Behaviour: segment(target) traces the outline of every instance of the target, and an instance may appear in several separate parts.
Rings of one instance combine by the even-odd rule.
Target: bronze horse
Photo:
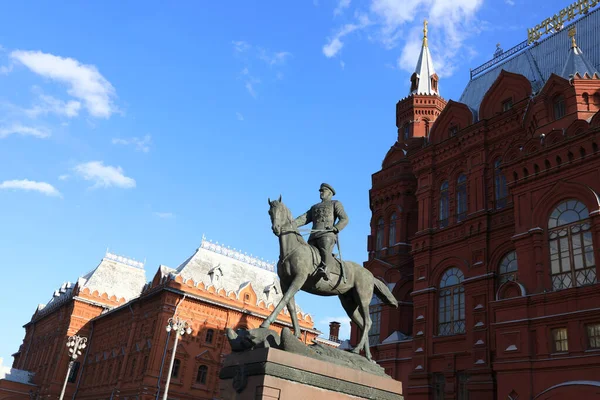
[[[320,261],[318,253],[304,241],[295,224],[290,211],[281,201],[281,195],[279,200],[269,201],[269,214],[271,219],[273,233],[279,238],[280,250],[280,256],[277,266],[277,272],[283,294],[282,298],[268,318],[261,324],[261,328],[268,328],[275,320],[284,307],[287,306],[293,325],[295,335],[299,337],[300,333],[295,304],[294,295],[300,290],[322,296],[338,296],[347,314],[360,330],[360,340],[358,344],[352,351],[357,354],[364,349],[366,359],[372,360],[368,340],[368,333],[372,324],[369,312],[369,306],[374,293],[385,303],[397,307],[398,303],[384,282],[374,277],[371,272],[356,263],[349,261],[344,261],[344,273],[346,280],[342,279],[340,260],[336,260],[336,266],[328,266],[332,280],[325,281],[315,276],[315,270]]]

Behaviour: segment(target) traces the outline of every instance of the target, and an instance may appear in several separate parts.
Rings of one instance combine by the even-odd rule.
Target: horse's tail
[[[398,303],[397,301],[389,289],[386,284],[379,279],[375,277],[373,277],[374,283],[375,294],[383,301],[387,304],[392,305],[395,307],[398,307]]]

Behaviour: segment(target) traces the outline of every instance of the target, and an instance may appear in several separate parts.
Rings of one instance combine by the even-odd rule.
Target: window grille
[[[596,271],[590,219],[588,211],[585,205],[577,200],[568,200],[558,205],[551,214],[548,224],[549,234],[549,248],[552,285],[554,290],[583,286],[596,283]]]

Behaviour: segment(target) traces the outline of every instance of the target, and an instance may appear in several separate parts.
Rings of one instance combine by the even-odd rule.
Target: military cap
[[[332,186],[326,183],[321,183],[319,191],[320,191],[324,188],[325,188],[329,189],[332,193],[334,196],[336,193]]]

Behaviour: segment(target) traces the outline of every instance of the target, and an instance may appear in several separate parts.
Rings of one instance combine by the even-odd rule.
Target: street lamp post
[[[87,338],[74,335],[69,337],[66,344],[69,349],[70,357],[68,368],[63,385],[59,400],[63,399],[70,374],[75,361],[78,356],[82,354],[81,352],[87,345]]]
[[[175,340],[174,344],[165,386],[164,391],[163,400],[167,400],[169,386],[176,353],[177,344],[180,336],[182,336],[187,333],[188,335],[191,334],[192,330],[187,321],[174,317],[176,318],[170,318],[166,327],[167,332],[175,331]]]

